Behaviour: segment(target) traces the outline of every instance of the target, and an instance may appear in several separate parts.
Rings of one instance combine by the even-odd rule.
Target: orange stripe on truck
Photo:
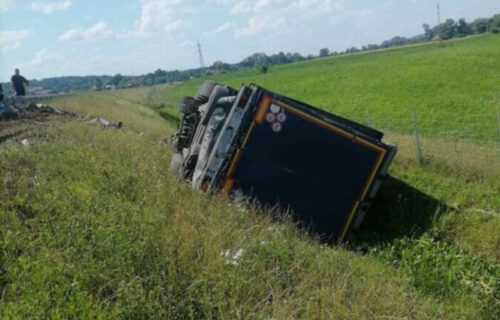
[[[272,102],[272,97],[268,95],[264,95],[261,99],[261,101],[255,115],[254,120],[255,123],[260,124],[263,122],[265,116],[268,109]]]
[[[222,187],[221,194],[226,197],[228,197],[229,196],[231,191],[234,184],[234,180],[229,178],[225,180],[223,185]]]

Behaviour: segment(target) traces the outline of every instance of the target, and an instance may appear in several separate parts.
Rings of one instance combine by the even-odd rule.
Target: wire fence
[[[428,165],[439,166],[449,170],[464,169],[471,173],[480,173],[495,176],[500,176],[500,113],[467,115],[439,113],[420,113],[416,110],[408,111],[375,111],[367,110],[363,112],[358,112],[352,118],[369,126],[385,132],[387,141],[397,144],[400,151],[398,156],[401,160],[415,162],[423,166]]]

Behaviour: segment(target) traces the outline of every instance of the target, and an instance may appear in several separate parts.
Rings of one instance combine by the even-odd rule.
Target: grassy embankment
[[[175,181],[167,172],[170,151],[162,140],[176,129],[177,115],[170,105],[162,109],[161,104],[193,92],[196,82],[189,82],[174,88],[156,87],[70,97],[54,101],[54,105],[85,115],[90,113],[125,123],[124,131],[106,130],[72,120],[55,120],[41,124],[28,147],[12,142],[0,144],[0,318],[114,318],[263,318],[367,319],[372,318],[455,319],[495,319],[499,317],[500,267],[500,188],[498,164],[470,156],[466,166],[454,156],[429,159],[423,167],[415,164],[411,142],[404,127],[394,126],[390,138],[398,141],[401,151],[391,171],[392,178],[386,183],[364,226],[349,248],[326,247],[299,231],[286,221],[279,223],[240,204],[229,205],[224,200],[200,195]],[[500,43],[500,37],[480,37],[459,42],[340,57],[272,68],[267,75],[257,75],[252,71],[223,75],[217,79],[234,85],[244,82],[254,82],[348,116],[361,119],[366,104],[375,113],[407,114],[418,100],[419,113],[452,114],[457,107],[463,116],[492,115],[499,110],[499,91],[492,84],[500,66],[491,56],[491,48]],[[429,143],[447,146],[452,139],[440,136],[441,129],[428,124]],[[461,118],[455,118],[456,125],[445,130],[462,134]],[[486,138],[494,134],[485,128],[476,138]],[[441,89],[425,84],[424,79],[441,84]],[[476,70],[487,72],[488,77],[477,77]],[[470,145],[483,151],[481,145]]]

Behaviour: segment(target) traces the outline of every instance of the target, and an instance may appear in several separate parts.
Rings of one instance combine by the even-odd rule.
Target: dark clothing
[[[3,89],[1,83],[0,84],[0,101],[3,101],[4,97]]]
[[[26,95],[25,88],[24,84],[28,84],[28,81],[23,76],[19,75],[13,75],[11,79],[12,83],[13,83],[14,89],[16,92],[16,96],[24,96]]]

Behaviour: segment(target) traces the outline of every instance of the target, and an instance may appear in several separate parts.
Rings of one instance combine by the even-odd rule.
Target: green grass
[[[371,120],[375,127],[394,130],[407,133],[412,132],[412,111],[416,109],[422,133],[432,136],[451,136],[471,139],[492,140],[499,141],[497,116],[500,111],[500,65],[498,51],[500,44],[500,35],[471,37],[461,40],[400,48],[321,59],[289,65],[272,66],[267,74],[261,74],[256,70],[249,70],[217,76],[213,79],[239,88],[242,83],[255,83],[274,91],[323,108],[365,123],[367,109],[371,114]],[[191,94],[202,79],[171,88],[169,97],[176,98]]]
[[[500,165],[498,114],[500,110],[500,66],[497,49],[500,45],[500,35],[486,35],[445,42],[356,54],[272,67],[267,74],[261,74],[255,70],[246,70],[217,76],[212,79],[237,87],[243,83],[253,83],[365,123],[366,110],[370,110],[373,127],[384,129],[387,140],[398,144],[399,152],[392,170],[393,175],[421,192],[446,204],[454,210],[446,227],[460,245],[474,250],[498,263],[498,253],[500,249],[499,215],[500,209]],[[413,130],[411,113],[413,109],[417,109],[425,167],[418,167],[415,162],[415,146],[413,137],[409,135]],[[204,79],[198,79],[181,85],[166,88],[169,101],[192,94]]]
[[[3,146],[0,155],[2,182],[0,190],[1,248],[1,318],[163,318],[243,318],[288,317],[359,318],[385,314],[431,318],[442,315],[478,314],[477,306],[437,303],[419,293],[404,278],[394,277],[390,267],[372,257],[365,257],[340,249],[324,249],[300,233],[289,223],[274,224],[269,217],[248,211],[239,205],[227,205],[225,200],[201,196],[175,180],[167,174],[169,149],[159,141],[126,129],[122,131],[106,130],[77,122],[62,123],[54,122],[46,134],[45,141],[28,148],[13,143]],[[239,250],[244,250],[236,266],[231,259]]]
[[[61,319],[145,319],[499,319],[500,315],[500,174],[496,154],[482,144],[447,138],[437,128],[422,139],[427,152],[424,166],[417,166],[412,138],[403,127],[393,127],[387,138],[398,142],[400,151],[391,170],[391,178],[386,181],[361,230],[344,247],[326,246],[276,213],[262,212],[250,204],[240,201],[229,205],[225,199],[201,195],[167,174],[171,151],[164,139],[175,131],[179,113],[172,106],[174,100],[195,90],[197,80],[173,87],[164,86],[79,95],[55,100],[50,104],[82,115],[92,114],[124,123],[124,130],[108,130],[73,119],[55,119],[39,124],[16,124],[27,129],[28,147],[13,140],[0,145],[0,319],[48,318]],[[343,114],[362,117],[364,110],[360,107],[370,102],[372,112],[405,113],[414,107],[410,88],[420,81],[408,70],[414,68],[413,59],[444,61],[457,55],[488,56],[500,37],[478,37],[461,41],[354,55],[272,68],[265,76],[249,70],[217,78],[232,84],[256,82],[272,89]],[[465,83],[479,82],[473,88],[454,78],[458,68],[437,63],[440,69],[423,76],[441,80],[448,99],[442,97],[434,86],[418,89],[426,108],[437,108],[436,114],[453,113],[453,106],[443,103],[447,100],[460,101],[464,114],[493,115],[499,108],[498,100],[493,99],[491,83],[498,62],[489,60],[490,77],[483,84],[473,71],[477,62],[471,57],[465,66]],[[469,111],[480,101],[492,105],[492,110]],[[461,86],[465,99],[454,98],[455,86]],[[399,69],[397,80],[389,81],[393,72]],[[478,137],[486,138],[490,135],[485,128]],[[380,74],[374,83],[371,74]],[[361,93],[354,89],[369,86]]]

